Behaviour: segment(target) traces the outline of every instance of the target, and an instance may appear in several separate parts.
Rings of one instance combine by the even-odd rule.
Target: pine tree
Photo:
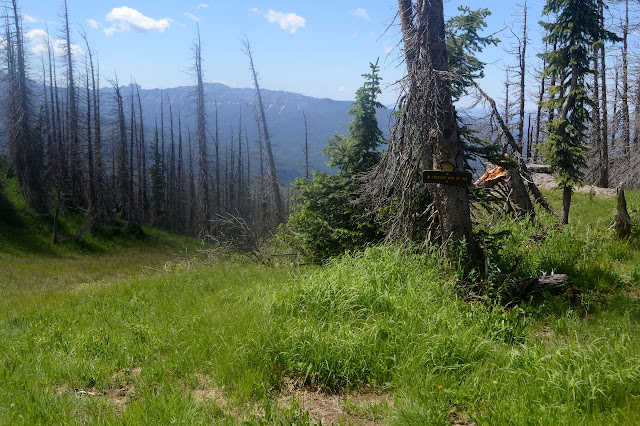
[[[377,100],[377,95],[381,92],[378,62],[370,64],[371,72],[363,75],[365,81],[362,87],[357,90],[355,103],[348,112],[353,118],[349,125],[349,136],[335,135],[329,140],[324,153],[330,160],[327,165],[338,168],[338,175],[314,172],[313,179],[299,178],[293,184],[299,195],[294,197],[295,204],[287,224],[280,227],[279,237],[299,250],[308,260],[317,261],[372,242],[380,241],[383,235],[379,227],[364,218],[365,211],[363,206],[354,202],[359,196],[359,188],[357,175],[370,169],[380,160],[380,153],[377,149],[384,140],[377,121],[376,108],[384,108]]]
[[[574,185],[580,184],[583,178],[582,168],[586,165],[586,154],[585,135],[587,124],[591,119],[587,106],[590,102],[587,92],[586,76],[592,73],[593,51],[594,44],[602,40],[618,40],[617,36],[611,32],[602,30],[596,0],[547,0],[543,13],[551,16],[556,15],[555,22],[541,23],[547,33],[543,40],[556,47],[543,55],[548,65],[545,74],[556,76],[556,84],[550,88],[550,100],[543,105],[550,110],[558,108],[558,117],[546,124],[549,135],[543,146],[543,151],[551,167],[558,172],[558,182],[563,191],[563,205],[561,217],[561,224],[568,223],[570,203]]]

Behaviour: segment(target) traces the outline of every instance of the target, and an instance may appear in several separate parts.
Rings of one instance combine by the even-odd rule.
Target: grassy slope
[[[533,224],[499,222],[492,229],[510,231],[498,244],[502,249],[494,256],[494,267],[509,268],[517,255],[524,275],[542,270],[570,273],[584,292],[580,309],[557,297],[507,310],[483,301],[461,301],[453,287],[459,269],[443,263],[437,254],[412,253],[389,248],[375,248],[335,261],[325,267],[306,270],[259,266],[240,260],[188,262],[185,257],[158,269],[137,273],[148,260],[134,256],[148,244],[133,241],[123,256],[101,239],[101,251],[74,247],[33,254],[16,249],[0,259],[11,268],[0,268],[0,301],[0,325],[0,423],[50,423],[147,424],[237,422],[244,418],[257,422],[303,423],[308,419],[296,404],[290,409],[273,408],[286,377],[308,386],[334,391],[371,386],[393,397],[393,408],[369,409],[354,420],[371,420],[381,415],[396,424],[445,424],[474,420],[479,424],[640,424],[640,308],[637,298],[640,282],[640,254],[637,237],[630,242],[611,242],[607,228],[613,216],[614,200],[593,200],[577,195],[570,228],[558,231],[544,215]],[[638,221],[638,194],[628,196],[633,220]],[[67,272],[62,280],[48,273],[53,264]],[[542,241],[529,238],[533,232],[547,235]],[[125,277],[118,278],[116,268],[123,268]],[[97,263],[97,274],[86,272]]]

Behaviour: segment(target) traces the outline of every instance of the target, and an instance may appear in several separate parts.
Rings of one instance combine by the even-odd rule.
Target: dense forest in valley
[[[392,27],[398,34],[398,64],[404,70],[394,107],[380,103],[385,77],[378,58],[364,65],[353,103],[319,99],[261,87],[254,45],[248,38],[238,41],[253,87],[240,89],[206,81],[202,50],[208,45],[197,27],[189,51],[191,87],[144,90],[133,76],[105,75],[87,33],[74,26],[67,0],[62,0],[59,27],[63,42],[53,45],[50,38],[38,56],[29,49],[28,24],[18,0],[3,1],[0,63],[0,423],[15,424],[455,424],[638,424],[640,389],[640,238],[640,72],[635,65],[638,6],[630,1],[546,0],[542,16],[530,16],[526,0],[507,30],[487,27],[490,9],[460,6],[455,16],[446,16],[442,1],[398,0]],[[483,50],[503,44],[509,42],[501,92],[486,86]],[[532,45],[533,31],[542,34],[541,45]]]

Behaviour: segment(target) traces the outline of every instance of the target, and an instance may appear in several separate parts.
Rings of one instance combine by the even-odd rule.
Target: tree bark
[[[601,100],[601,105],[600,109],[602,112],[601,133],[600,158],[599,156],[600,163],[599,172],[598,186],[605,188],[609,186],[609,166],[608,131],[607,95],[606,72],[606,53],[604,43],[602,43],[600,49],[600,58]],[[598,13],[600,17],[600,24],[602,30],[604,27],[603,0],[598,0]]]
[[[245,52],[250,60],[250,67],[257,95],[262,132],[269,170],[269,180],[271,184],[271,190],[273,194],[276,210],[276,222],[278,223],[284,220],[284,214],[282,201],[272,148],[271,142],[268,130],[262,97],[261,94],[257,76],[248,40],[244,41]]]
[[[628,96],[628,45],[629,23],[629,4],[628,0],[625,0],[625,20],[623,24],[623,42],[621,60],[622,58],[622,90],[621,94],[622,110],[622,116],[623,132],[622,139],[623,151],[626,155],[630,150],[630,122]]]
[[[428,119],[428,144],[433,147],[433,164],[436,169],[445,170],[452,167],[454,171],[464,172],[464,150],[462,145],[456,120],[456,115],[452,100],[450,81],[448,77],[448,57],[445,40],[445,31],[443,5],[442,0],[422,0],[417,2],[418,10],[418,26],[417,30],[419,47],[424,58],[427,89],[433,96],[431,105],[427,105],[426,115]],[[463,186],[436,184],[433,192],[440,222],[441,232],[444,247],[465,241],[469,248],[475,251],[475,243],[473,237],[467,188]],[[407,0],[399,0],[401,11]],[[405,37],[411,36],[413,32],[409,32]]]
[[[614,234],[616,238],[620,239],[624,239],[628,238],[631,234],[631,220],[627,210],[626,199],[624,193],[624,185],[622,182],[617,189],[617,210],[615,215],[614,224]]]
[[[527,36],[527,2],[525,0],[523,8],[523,36],[520,48],[519,49],[520,86],[519,87],[520,91],[519,102],[519,121],[518,125],[519,137],[518,145],[520,148],[520,152],[526,160],[527,156],[525,156],[523,151],[524,143],[524,132],[525,110],[525,86],[526,64],[526,51],[528,39]]]

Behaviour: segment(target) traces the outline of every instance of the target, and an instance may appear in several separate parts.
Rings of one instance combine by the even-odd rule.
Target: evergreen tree
[[[581,169],[586,166],[586,154],[585,135],[587,124],[591,119],[587,106],[590,104],[585,77],[593,72],[590,67],[593,60],[594,44],[604,40],[619,40],[616,35],[601,28],[597,0],[547,0],[543,14],[557,17],[555,22],[541,23],[547,33],[543,40],[556,48],[542,55],[547,63],[546,74],[556,77],[556,84],[549,88],[550,100],[543,105],[550,110],[558,109],[558,116],[547,124],[549,135],[543,146],[543,151],[549,164],[558,174],[558,182],[563,191],[563,205],[561,217],[561,224],[568,223],[569,211],[573,186],[581,183],[583,176]]]
[[[363,85],[356,93],[356,99],[348,113],[354,117],[349,126],[349,136],[335,135],[329,140],[324,153],[330,160],[327,165],[338,168],[337,176],[321,172],[313,172],[313,179],[299,178],[293,184],[299,194],[294,197],[295,204],[287,224],[280,226],[279,238],[297,249],[307,260],[318,261],[372,242],[381,241],[383,234],[378,226],[363,218],[365,211],[362,205],[355,202],[359,195],[359,187],[356,175],[370,169],[379,161],[380,153],[377,148],[384,140],[377,121],[376,109],[384,106],[377,101],[377,95],[381,92],[378,62],[370,64],[371,72],[363,75],[366,79]]]
[[[338,168],[340,174],[346,174],[351,175],[368,170],[379,161],[380,153],[377,148],[383,141],[383,135],[378,126],[376,108],[385,108],[382,104],[376,100],[377,95],[381,93],[378,60],[374,64],[370,64],[371,72],[362,75],[365,79],[363,86],[356,91],[356,99],[348,113],[355,118],[349,123],[349,138],[344,138],[337,135],[328,141],[328,145],[323,154],[330,158],[328,166]]]
[[[467,88],[473,86],[475,81],[484,77],[484,69],[485,63],[479,60],[475,54],[480,52],[488,45],[496,45],[501,41],[492,35],[483,36],[478,33],[487,26],[485,18],[492,14],[489,9],[484,8],[472,10],[468,7],[457,7],[461,14],[449,19],[446,24],[446,49],[448,54],[449,70],[451,74],[452,98],[457,100],[466,93]]]

